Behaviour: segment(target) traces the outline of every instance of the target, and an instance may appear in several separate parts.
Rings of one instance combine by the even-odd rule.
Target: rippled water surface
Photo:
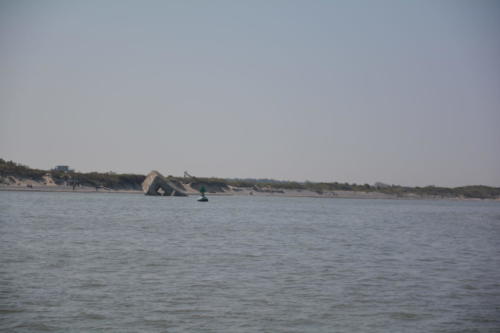
[[[0,192],[0,330],[4,332],[385,332],[500,332],[500,202],[413,201],[252,197],[210,197],[209,203],[198,203],[195,198],[160,198],[126,194],[107,194]]]

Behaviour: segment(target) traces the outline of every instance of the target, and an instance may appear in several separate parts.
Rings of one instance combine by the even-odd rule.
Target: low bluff
[[[151,171],[146,177],[142,184],[142,188],[145,195],[162,196],[186,196],[188,195],[181,184],[176,184],[170,180],[166,178],[157,171]]]

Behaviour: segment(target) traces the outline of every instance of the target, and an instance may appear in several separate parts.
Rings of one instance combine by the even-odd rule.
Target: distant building
[[[53,168],[53,171],[68,172],[73,172],[74,170],[75,169],[70,169],[69,166],[65,165],[58,165]]]

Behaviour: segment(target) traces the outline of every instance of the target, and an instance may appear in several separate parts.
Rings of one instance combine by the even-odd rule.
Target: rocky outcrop
[[[147,176],[142,184],[142,188],[145,195],[166,196],[188,196],[181,184],[176,184],[163,176],[157,171],[151,171]]]

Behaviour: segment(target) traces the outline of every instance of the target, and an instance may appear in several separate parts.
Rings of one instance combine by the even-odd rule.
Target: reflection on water
[[[199,204],[195,198],[157,198],[125,194],[104,194],[0,192],[0,330],[12,332],[269,332],[453,332],[465,331],[499,332],[500,322],[500,202],[360,200],[256,197],[211,197],[209,203]]]

